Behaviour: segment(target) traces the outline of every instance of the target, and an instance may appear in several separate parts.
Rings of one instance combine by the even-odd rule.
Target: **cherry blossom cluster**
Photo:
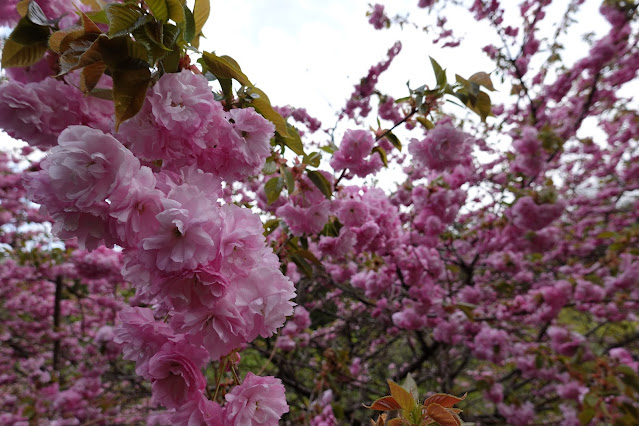
[[[276,421],[287,409],[283,388],[276,379],[250,377],[226,396],[227,403],[223,409],[206,397],[206,380],[200,370],[211,361],[217,361],[259,336],[272,336],[293,311],[294,286],[280,271],[278,259],[266,245],[260,218],[248,209],[216,201],[222,196],[222,182],[244,178],[260,169],[269,153],[274,127],[251,108],[225,111],[215,99],[203,76],[185,72],[164,75],[150,91],[142,111],[132,120],[123,124],[116,136],[88,126],[70,126],[60,134],[57,145],[50,150],[39,171],[28,175],[26,183],[30,198],[54,218],[53,230],[61,239],[76,238],[81,248],[94,249],[101,245],[123,247],[123,276],[137,288],[135,302],[155,308],[133,307],[122,311],[114,341],[123,345],[124,358],[135,361],[137,374],[151,381],[154,401],[177,411],[173,417],[177,423],[185,418],[198,418],[215,425],[225,418],[226,424],[235,424],[236,419],[255,418],[260,423]],[[157,321],[155,316],[165,316],[166,321]]]

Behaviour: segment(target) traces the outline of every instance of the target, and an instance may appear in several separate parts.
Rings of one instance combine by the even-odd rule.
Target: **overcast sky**
[[[493,34],[484,24],[477,24],[467,12],[452,6],[446,16],[457,35],[465,37],[458,49],[441,49],[430,42],[431,36],[412,28],[395,26],[388,30],[375,31],[365,16],[370,7],[367,0],[211,0],[211,16],[204,30],[207,39],[202,42],[201,49],[231,56],[237,60],[249,78],[267,93],[274,105],[289,105],[305,108],[323,122],[324,126],[332,127],[336,111],[343,107],[355,84],[367,73],[370,66],[385,58],[387,50],[399,39],[403,42],[403,50],[379,82],[380,89],[399,97],[407,95],[406,82],[411,80],[411,87],[435,83],[428,57],[433,56],[447,70],[450,79],[456,73],[466,77],[478,71],[492,72],[494,66],[480,48],[496,40],[490,39]],[[582,34],[592,30],[607,31],[608,26],[599,15],[591,13],[582,13],[576,26],[571,29],[565,59],[571,60],[570,56],[583,56],[585,46],[580,40]],[[435,25],[435,14],[425,9],[417,9],[417,0],[394,0],[386,2],[386,11],[391,16],[410,11],[410,19],[422,25]],[[550,12],[549,24],[561,16],[569,0],[557,0]],[[499,93],[491,95],[494,102],[508,95],[509,87],[494,80]],[[600,0],[587,0],[583,10],[596,11]],[[517,23],[517,8],[513,8],[512,14],[506,17]],[[7,145],[6,134],[0,144]]]

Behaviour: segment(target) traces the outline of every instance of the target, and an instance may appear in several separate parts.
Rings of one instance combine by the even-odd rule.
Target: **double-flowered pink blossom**
[[[277,425],[281,416],[289,410],[285,397],[285,390],[279,379],[272,377],[260,377],[249,372],[241,385],[237,386],[229,393],[225,395],[226,402],[224,426],[252,426],[256,425],[273,426]]]
[[[381,158],[377,153],[372,153],[372,151],[375,141],[371,132],[364,130],[350,130],[345,133],[338,150],[334,153],[330,163],[333,168],[337,171],[348,169],[354,174],[361,177],[365,177],[370,174],[375,173],[381,169],[383,165]]]
[[[208,359],[208,354],[203,348],[189,344],[185,340],[176,342],[167,342],[149,359],[148,366],[149,375],[152,381],[153,399],[168,408],[178,408],[192,400],[196,399],[205,389],[206,381],[200,370]]]
[[[193,269],[205,264],[214,258],[219,248],[219,237],[221,226],[221,218],[219,207],[201,194],[198,188],[188,185],[184,185],[170,190],[167,198],[163,200],[164,210],[156,215],[159,225],[158,232],[142,240],[140,244],[142,249],[140,253],[142,262],[150,268],[154,266],[160,270],[170,272],[185,269]]]
[[[435,171],[442,171],[454,168],[457,165],[469,163],[472,139],[469,135],[453,126],[450,120],[444,119],[433,129],[429,131],[425,139],[420,141],[416,139],[412,139],[409,145],[409,150],[418,164]]]
[[[59,135],[68,127],[74,125],[86,125],[96,129],[108,131],[112,123],[113,107],[108,101],[92,97],[86,97],[80,90],[64,81],[46,77],[44,80],[25,84],[12,81],[0,84],[0,127],[12,137],[23,140],[34,146],[49,147],[55,145]]]
[[[81,247],[96,248],[99,243],[112,244],[115,239],[108,233],[107,216],[108,208],[107,199],[120,188],[127,187],[140,168],[139,161],[114,137],[99,130],[83,126],[71,126],[60,135],[59,145],[50,150],[49,154],[41,164],[41,171],[27,175],[25,185],[31,200],[41,204],[44,209],[56,219],[52,230],[62,239],[78,237]]]
[[[149,89],[145,102],[140,112],[133,118],[124,122],[120,127],[118,135],[136,156],[147,162],[156,164],[160,162],[163,169],[176,170],[184,166],[195,164],[202,170],[231,181],[244,178],[259,172],[270,153],[270,140],[274,133],[274,125],[251,108],[224,110],[221,103],[216,101],[205,77],[186,71],[165,74],[153,88]]]
[[[537,231],[542,229],[549,225],[561,215],[565,208],[565,203],[562,199],[555,203],[537,204],[532,197],[526,196],[519,199],[511,211],[512,223],[520,229]]]

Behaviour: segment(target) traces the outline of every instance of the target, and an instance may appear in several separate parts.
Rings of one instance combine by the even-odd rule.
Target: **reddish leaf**
[[[426,407],[431,404],[438,404],[446,408],[450,408],[457,403],[467,398],[465,393],[463,397],[458,397],[451,395],[442,393],[438,393],[431,396],[424,401],[423,405]]]
[[[377,421],[371,420],[371,426],[384,426],[386,423],[386,415],[387,414],[383,413],[379,415]]]
[[[367,408],[383,411],[387,411],[398,410],[402,408],[398,402],[391,396],[385,396],[373,402],[372,406],[367,406]]]
[[[430,417],[442,426],[461,426],[461,420],[454,414],[448,411],[444,407],[436,403],[432,403],[427,406],[427,413],[429,417]]]
[[[136,115],[141,108],[144,102],[147,88],[151,79],[149,68],[141,68],[136,70],[115,70],[112,72],[113,82],[113,95],[115,106],[115,125],[116,131],[122,122]]]

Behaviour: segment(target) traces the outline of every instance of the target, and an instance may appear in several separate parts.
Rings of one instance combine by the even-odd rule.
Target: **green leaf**
[[[195,0],[193,11],[194,20],[195,26],[195,34],[198,38],[202,33],[203,28],[205,24],[208,19],[210,12],[210,0]],[[199,44],[196,40],[195,47]]]
[[[458,302],[456,305],[467,317],[469,320],[474,321],[474,309],[477,306],[463,302]]]
[[[101,10],[93,12],[88,12],[87,15],[93,22],[101,23],[102,24],[108,24],[108,18],[105,10]]]
[[[277,170],[277,165],[272,157],[268,157],[266,160],[264,167],[262,169],[262,173],[265,175],[269,175],[274,174]]]
[[[431,62],[432,67],[435,74],[437,85],[439,87],[443,87],[445,86],[447,82],[446,73],[438,63],[436,60],[431,57],[429,57]]]
[[[333,154],[337,149],[336,147],[330,146],[324,146],[320,147],[321,150],[330,154]]]
[[[50,31],[49,27],[36,24],[32,22],[27,18],[22,18],[11,33],[8,38],[13,41],[20,44],[27,45],[44,42],[46,43],[50,35]]]
[[[267,201],[269,205],[276,201],[279,197],[282,190],[284,186],[284,180],[280,177],[273,177],[267,181],[264,187],[267,198]]]
[[[22,45],[7,38],[2,50],[2,58],[1,63],[3,68],[16,67],[26,67],[32,65],[40,60],[44,55],[47,50],[47,43],[38,43],[27,45]]]
[[[305,155],[303,144],[300,136],[296,129],[292,125],[288,124],[287,127],[288,130],[287,135],[283,136],[278,133],[276,136],[276,140],[278,143],[282,143],[289,148],[298,155]]]
[[[383,136],[396,148],[401,152],[402,148],[402,145],[398,137],[393,133],[389,131]]]
[[[254,107],[257,112],[275,125],[276,130],[281,136],[285,137],[289,136],[286,120],[276,111],[273,108],[267,95],[261,90],[256,87],[251,87],[249,90],[249,95],[255,94],[259,96],[251,99],[250,105]]]
[[[614,232],[610,231],[605,231],[598,234],[597,234],[595,238],[600,239],[614,238],[614,237],[618,236],[618,234]]]
[[[150,72],[148,68],[132,69],[118,69],[112,70],[113,86],[113,95],[115,107],[115,129],[118,130],[120,124],[124,121],[136,115],[142,107],[151,78]]]
[[[480,92],[474,104],[470,102],[470,100],[466,102],[466,106],[480,116],[482,122],[485,122],[487,117],[491,115],[491,101],[489,95],[484,92]]]
[[[183,21],[185,17],[184,14],[184,10],[180,1],[181,0],[166,0],[166,4],[168,9],[168,17],[174,21],[174,22],[179,23]]]
[[[431,121],[422,116],[418,116],[416,119],[417,121],[423,125],[426,129],[430,130],[434,128],[435,126]]]
[[[162,21],[166,22],[168,19],[168,9],[167,5],[166,0],[144,0],[147,5],[148,5],[150,10],[153,15],[158,21]]]
[[[321,154],[318,152],[313,152],[311,153],[303,156],[303,164],[307,164],[312,166],[315,167],[319,167],[321,158]]]
[[[295,190],[295,180],[290,168],[286,167],[285,165],[281,165],[280,168],[280,174],[286,179],[284,179],[288,194],[291,195]]]
[[[232,78],[236,80],[241,84],[245,86],[252,86],[251,82],[243,72],[235,60],[228,56],[218,56],[213,53],[204,52],[202,58],[203,63],[205,64],[208,70],[218,78]]]
[[[298,267],[307,277],[311,278],[313,274],[312,268],[306,260],[301,256],[297,254],[292,254],[290,257],[291,259]]]
[[[109,30],[108,35],[111,39],[117,37],[131,33],[133,30],[149,22],[152,18],[148,15],[144,14],[140,9],[131,4],[110,3],[105,6],[105,9],[109,23]]]
[[[280,220],[278,219],[270,219],[264,224],[264,228],[265,230],[264,235],[266,236],[273,232],[280,224]]]
[[[195,36],[195,24],[194,17],[190,9],[185,4],[183,5],[185,20],[184,35],[184,39],[186,43],[191,43]]]
[[[322,264],[316,256],[311,252],[307,249],[301,249],[296,252],[299,256],[300,256],[305,258],[318,266],[321,266]],[[302,242],[306,239],[304,238],[303,237]],[[306,243],[306,247],[308,247],[308,243]]]
[[[112,89],[109,89],[95,88],[87,95],[102,99],[112,101],[113,99],[113,93]]]
[[[639,377],[632,368],[626,365],[621,365],[617,367],[617,372],[621,374],[621,380],[628,386],[632,387],[635,391],[639,393]]]
[[[386,152],[382,147],[377,146],[372,149],[372,153],[378,153],[381,158],[383,163],[385,167],[388,167],[388,162]]]
[[[325,196],[329,200],[332,194],[332,190],[331,185],[327,178],[320,172],[307,170],[306,172],[309,178],[315,185]]]
[[[173,73],[178,72],[179,68],[179,64],[181,57],[181,49],[177,46],[175,46],[174,49],[161,59],[160,63],[162,64],[162,67],[166,73]]]
[[[476,98],[480,92],[480,88],[478,84],[465,79],[457,74],[455,76],[458,83],[462,85],[471,96]]]

